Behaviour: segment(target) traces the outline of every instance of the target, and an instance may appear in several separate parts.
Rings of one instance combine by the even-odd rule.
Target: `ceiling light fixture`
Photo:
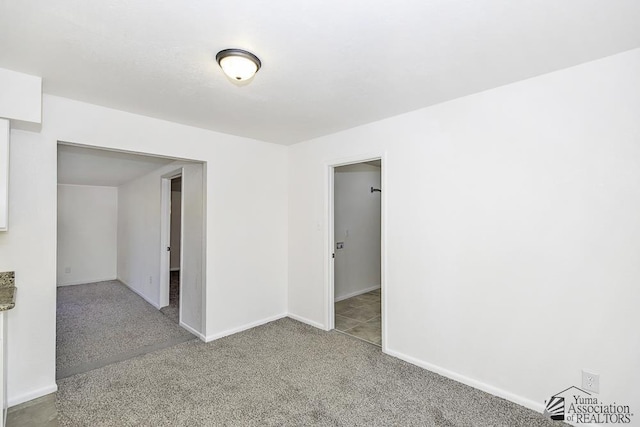
[[[238,81],[245,81],[251,79],[261,67],[261,62],[257,56],[247,51],[239,49],[226,49],[217,53],[216,60],[226,75],[233,80]]]

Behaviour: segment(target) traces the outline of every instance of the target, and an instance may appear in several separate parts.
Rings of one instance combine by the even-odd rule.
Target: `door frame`
[[[387,297],[388,291],[386,273],[387,258],[386,243],[387,193],[388,189],[386,182],[386,152],[380,152],[338,159],[325,163],[325,215],[326,233],[324,253],[325,263],[325,330],[329,331],[335,328],[335,312],[334,308],[335,290],[335,262],[333,256],[335,252],[335,226],[334,217],[335,209],[334,180],[335,168],[355,164],[379,160],[381,164],[381,185],[382,189],[381,196],[381,273],[381,318],[382,338],[381,347],[383,352],[387,352]]]
[[[161,176],[161,235],[160,258],[160,283],[159,296],[160,308],[169,305],[170,275],[170,251],[165,250],[172,245],[170,239],[171,233],[171,180],[175,178],[183,176],[183,168],[182,167]],[[183,275],[183,251],[184,218],[181,214],[180,229],[180,271],[179,275],[180,291],[182,295]],[[179,320],[182,320],[182,298],[180,298],[179,307]],[[181,212],[184,212],[184,198],[181,192],[180,206]]]

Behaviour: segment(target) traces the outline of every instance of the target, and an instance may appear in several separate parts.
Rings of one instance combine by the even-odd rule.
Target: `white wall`
[[[341,300],[380,287],[381,257],[381,192],[370,192],[371,187],[381,189],[381,168],[361,163],[335,168],[334,181],[334,220],[335,242],[344,242],[344,248],[335,250],[334,273],[334,300]]]
[[[17,288],[16,307],[6,313],[8,330],[6,342],[8,349],[7,395],[10,405],[56,391],[55,379],[56,253],[56,146],[55,141],[49,144],[43,144],[41,135],[35,133],[11,130],[9,213],[11,222],[9,230],[0,234],[0,271],[15,271]]]
[[[386,351],[539,410],[545,398],[571,385],[580,385],[580,370],[585,367],[601,374],[601,399],[640,408],[640,336],[636,330],[640,320],[640,166],[640,49],[635,50],[292,146],[289,155],[289,312],[314,324],[327,325],[326,262],[327,165],[360,156],[385,155],[383,175],[386,230]]]
[[[207,275],[205,304],[209,315],[204,319],[207,337],[214,338],[286,313],[287,261],[287,180],[286,147],[204,130],[52,96],[44,95],[42,132],[12,131],[10,201],[11,229],[0,236],[0,270],[15,270],[18,289],[17,307],[9,313],[8,345],[9,349],[8,397],[11,406],[55,389],[56,217],[56,148],[57,140],[94,146],[206,161],[207,165],[206,271]],[[253,299],[247,300],[246,295],[254,295]]]
[[[161,242],[160,238],[161,224],[161,175],[165,172],[155,171],[129,182],[118,187],[118,220],[119,226],[117,232],[117,278],[127,285],[157,308],[160,308],[160,256]]]
[[[116,279],[117,250],[118,192],[116,187],[89,186],[79,185],[65,185],[59,184],[57,188],[58,200],[57,211],[58,215],[57,226],[57,286],[72,285],[106,280]]]
[[[171,249],[170,256],[170,270],[179,270],[180,266],[181,215],[181,193],[180,188],[181,184],[181,180],[179,180],[180,184],[175,186],[179,188],[177,190],[173,190],[174,184],[172,181],[171,202],[170,233],[170,245]]]
[[[182,169],[182,175],[184,202],[184,271],[182,271],[181,298],[182,312],[181,321],[194,332],[205,337],[204,312],[205,308],[203,290],[203,197],[204,169],[203,164],[177,161],[118,187],[118,278],[153,305],[158,308],[162,306],[160,297],[161,277],[160,252],[163,247],[161,236],[162,177],[167,174]]]

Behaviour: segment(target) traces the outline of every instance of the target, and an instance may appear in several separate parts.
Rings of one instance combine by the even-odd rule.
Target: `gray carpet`
[[[283,319],[208,344],[191,341],[58,381],[57,402],[60,426],[71,426],[385,426],[558,426],[563,424],[545,419],[542,415],[383,354],[378,347],[337,332],[325,332],[289,319]]]
[[[102,366],[192,339],[195,337],[179,326],[117,280],[80,285],[59,287],[57,291],[56,356],[57,378],[62,378],[80,372],[84,372]]]

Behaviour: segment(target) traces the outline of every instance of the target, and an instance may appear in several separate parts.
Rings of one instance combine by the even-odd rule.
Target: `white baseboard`
[[[333,302],[337,302],[343,300],[373,291],[374,290],[379,289],[382,287],[380,285],[376,285],[368,288],[356,291],[340,297],[336,297]]]
[[[158,303],[151,300],[146,296],[139,291],[130,286],[130,285],[120,278],[115,279],[119,281],[126,286],[132,291],[141,297],[146,301],[157,309],[163,308]]]
[[[295,320],[309,325],[315,327],[319,329],[326,330],[325,326],[322,324],[306,318],[301,316],[290,313],[288,313],[287,316],[288,317]]]
[[[238,327],[234,328],[218,333],[206,336],[204,342],[209,342],[240,332],[277,320],[288,316],[284,313],[277,315],[266,318]]]
[[[387,349],[384,353],[443,376],[456,381],[520,405],[539,413],[542,413],[544,409],[544,403],[534,401],[488,384],[468,377],[449,370],[404,354],[396,351]]]
[[[40,397],[56,392],[58,389],[56,383],[21,395],[10,397],[7,402],[7,406],[10,407],[18,405]]]
[[[71,286],[85,284],[89,284],[94,283],[108,281],[118,280],[117,277],[108,277],[110,278],[94,279],[86,280],[69,282],[59,283],[57,283],[56,287]]]
[[[206,338],[204,335],[185,323],[181,322],[180,320],[179,325],[203,341],[207,343]]]

